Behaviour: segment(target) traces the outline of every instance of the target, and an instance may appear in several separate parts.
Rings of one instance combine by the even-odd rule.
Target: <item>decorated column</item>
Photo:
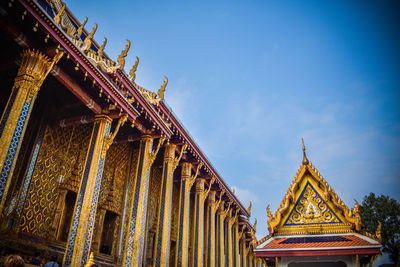
[[[105,115],[96,116],[86,157],[82,174],[81,182],[74,211],[74,215],[65,253],[64,258],[64,266],[85,266],[90,253],[95,218],[102,175],[106,153],[113,141],[119,129],[127,119],[126,115],[120,118],[114,133],[110,134],[110,130],[112,119]]]
[[[169,264],[170,237],[171,223],[172,190],[173,186],[173,174],[182,156],[185,149],[186,149],[186,145],[182,148],[180,156],[176,159],[175,156],[176,145],[168,143],[165,146],[164,158],[163,163],[163,169],[161,185],[161,191],[159,199],[158,215],[157,228],[155,240],[154,253],[155,258],[152,266],[168,266]]]
[[[232,210],[231,216],[232,217],[228,218],[227,225],[227,258],[226,256],[227,262],[227,266],[231,267],[235,266],[233,254],[234,253],[233,248],[233,244],[234,242],[233,237],[233,233],[232,229],[237,217],[237,210],[234,216]]]
[[[179,202],[179,212],[178,233],[178,237],[175,256],[175,266],[188,266],[188,258],[189,250],[188,252],[189,242],[189,235],[190,201],[190,192],[191,188],[197,177],[199,171],[202,165],[201,162],[198,166],[195,176],[191,176],[191,172],[192,164],[186,162],[182,164],[181,174]]]
[[[240,257],[240,261],[239,265],[241,266],[245,266],[244,255],[244,246],[245,242],[244,241],[245,235],[244,230],[247,228],[245,227],[247,226],[243,225],[241,230],[238,235],[237,244],[239,251]]]
[[[247,254],[245,238],[245,234],[242,235],[243,238],[240,245],[241,249],[241,261],[240,266],[242,267],[246,267],[247,265],[246,254]]]
[[[247,246],[245,239],[244,241],[244,262],[246,267],[250,267],[250,260],[249,258],[250,248],[251,247]]]
[[[237,217],[233,225],[233,262],[233,266],[239,266],[239,227]]]
[[[206,255],[205,262],[205,266],[211,267],[215,267],[216,257],[216,248],[215,243],[216,239],[215,232],[215,218],[217,210],[222,200],[224,192],[223,190],[220,194],[220,198],[218,202],[215,201],[215,197],[216,193],[215,191],[210,191],[208,198],[208,202],[206,216],[206,230],[207,236],[205,244]]]
[[[249,252],[249,258],[248,256],[249,260],[249,264],[248,267],[254,267],[254,254],[251,252]]]
[[[3,214],[3,210],[11,179],[15,166],[18,154],[35,100],[38,92],[43,82],[53,67],[59,60],[64,53],[60,52],[51,60],[47,57],[38,51],[32,50],[25,50],[21,56],[21,64],[16,77],[9,100],[0,121],[0,214]]]
[[[204,188],[205,180],[204,178],[196,178],[196,184],[194,212],[194,221],[193,225],[194,229],[193,232],[194,234],[192,242],[192,260],[193,258],[192,265],[194,267],[203,267],[203,247],[204,241],[203,243],[204,234],[203,229],[204,231],[204,204],[207,197],[211,189],[211,187],[215,180],[214,177],[211,181],[209,187],[205,192]]]
[[[128,204],[126,217],[127,215],[129,218],[126,233],[122,262],[122,266],[142,266],[143,260],[143,253],[145,238],[145,231],[147,212],[148,193],[150,169],[165,138],[160,139],[157,147],[154,151],[152,150],[153,140],[150,135],[143,135],[141,138],[136,169],[134,173],[133,184],[133,196]]]
[[[225,244],[224,240],[225,238],[224,231],[225,219],[230,209],[231,203],[231,201],[229,204],[227,209],[225,211],[224,207],[225,203],[223,200],[220,203],[220,205],[216,215],[216,219],[217,221],[216,223],[217,227],[216,231],[217,239],[216,260],[216,266],[219,267],[225,267],[225,253],[224,255]]]

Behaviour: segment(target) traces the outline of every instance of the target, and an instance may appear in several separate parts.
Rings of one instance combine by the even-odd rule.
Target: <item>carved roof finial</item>
[[[250,204],[247,210],[247,211],[249,214],[250,216],[251,214],[252,203],[250,200]]]
[[[255,218],[255,223],[254,221],[253,228],[255,232],[256,230],[257,222],[257,218]]]
[[[303,165],[308,165],[309,161],[306,155],[306,151],[303,138],[302,137],[302,141],[303,157],[303,162],[302,160]]]
[[[99,57],[102,57],[104,52],[105,47],[107,43],[107,38],[104,38],[104,41],[100,48],[98,49],[97,53]]]
[[[84,21],[78,28],[76,34],[76,39],[80,40],[81,38],[81,36],[83,32],[84,27],[86,24],[88,20],[87,16]]]
[[[375,233],[376,238],[377,238],[380,242],[382,238],[381,233],[381,228],[382,226],[380,221],[378,221],[378,226]]]
[[[92,30],[86,37],[81,48],[82,51],[87,52],[91,47],[93,37],[96,32],[98,27],[97,23],[94,23],[94,26]]]
[[[64,11],[65,11],[66,6],[65,2],[62,7],[58,12],[54,18],[55,23],[59,25],[61,21],[61,16]]]
[[[158,97],[162,100],[164,100],[164,93],[168,82],[168,78],[165,76],[164,75],[165,79],[163,84],[158,91],[157,96],[158,94]]]
[[[137,69],[139,63],[139,59],[140,58],[136,57],[136,60],[134,65],[130,71],[129,73],[131,82],[134,82],[136,77],[136,74],[135,73]]]
[[[127,46],[126,44],[125,48],[118,57],[117,60],[119,66],[122,71],[124,68],[125,62],[125,58],[127,55],[130,48],[131,44],[130,40],[127,40]]]

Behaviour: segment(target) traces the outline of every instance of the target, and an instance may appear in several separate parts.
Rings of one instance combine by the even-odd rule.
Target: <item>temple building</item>
[[[257,241],[254,227],[249,223],[250,209],[243,206],[199,148],[164,101],[168,78],[164,79],[160,88],[154,92],[141,87],[136,79],[139,57],[129,71],[125,73],[125,58],[130,50],[131,42],[121,46],[122,51],[115,62],[105,52],[107,38],[100,46],[94,39],[98,25],[86,19],[82,24],[60,0],[6,0],[0,2],[0,82],[0,253],[1,258],[12,253],[21,255],[27,262],[38,252],[43,264],[53,256],[64,266],[194,266],[260,266],[262,261],[254,252]]]
[[[381,248],[381,242],[380,224],[375,235],[361,232],[361,218],[359,214],[359,205],[357,201],[354,208],[350,210],[307,158],[303,141],[303,160],[282,202],[273,216],[267,206],[269,235],[258,241],[255,251],[257,257],[262,259],[268,266],[293,267],[348,267],[352,266],[359,267],[368,265],[372,266]]]

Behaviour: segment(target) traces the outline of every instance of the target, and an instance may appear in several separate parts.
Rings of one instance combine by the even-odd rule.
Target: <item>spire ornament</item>
[[[136,75],[135,73],[137,69],[139,63],[139,59],[140,58],[136,57],[136,60],[134,65],[130,71],[129,73],[130,77],[130,81],[133,83],[135,81]]]
[[[122,70],[124,69],[125,62],[125,58],[127,55],[130,48],[131,44],[130,40],[127,40],[127,44],[125,48],[118,57],[117,60],[119,68]]]
[[[381,242],[382,238],[381,233],[381,228],[382,226],[380,221],[378,221],[378,226],[376,230],[375,235],[379,242]]]
[[[302,137],[302,141],[303,157],[303,162],[302,160],[303,165],[308,165],[309,163],[309,161],[306,155],[306,151],[303,138]]]
[[[54,22],[58,25],[60,24],[61,20],[61,16],[64,11],[65,11],[66,6],[65,2],[62,7],[59,11],[54,18]]]
[[[168,82],[168,78],[165,76],[164,75],[165,79],[163,85],[161,86],[157,93],[158,97],[162,100],[164,100],[164,93]]]
[[[81,38],[81,36],[83,32],[84,27],[86,24],[88,20],[87,16],[84,21],[79,27],[77,30],[76,34],[75,38],[76,36],[76,39],[80,40]]]
[[[251,213],[252,203],[250,200],[250,204],[247,210],[247,211],[249,214],[250,217]]]
[[[104,41],[100,48],[98,49],[97,53],[99,57],[102,57],[104,52],[105,47],[107,43],[107,38],[104,38]]]
[[[91,46],[93,37],[96,32],[98,27],[97,23],[94,23],[94,26],[92,30],[86,37],[81,48],[82,51],[85,52],[89,51],[89,50]]]

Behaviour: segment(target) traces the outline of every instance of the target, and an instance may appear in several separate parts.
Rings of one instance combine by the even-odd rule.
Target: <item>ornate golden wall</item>
[[[101,189],[99,195],[99,207],[104,208],[117,214],[121,215],[123,211],[123,202],[125,194],[124,194],[126,186],[128,180],[128,176],[130,164],[129,160],[130,156],[130,148],[129,143],[125,143],[121,144],[115,144],[111,146],[107,153],[105,166],[103,171]]]
[[[26,199],[20,224],[20,231],[41,237],[48,238],[50,233],[57,229],[50,229],[54,217],[55,207],[59,196],[58,191],[59,184],[64,181],[74,166],[77,166],[81,172],[85,157],[79,157],[79,153],[85,153],[90,136],[91,125],[82,125],[80,126],[64,128],[47,126],[42,146],[40,150],[38,158]],[[76,165],[77,158],[81,161]]]

